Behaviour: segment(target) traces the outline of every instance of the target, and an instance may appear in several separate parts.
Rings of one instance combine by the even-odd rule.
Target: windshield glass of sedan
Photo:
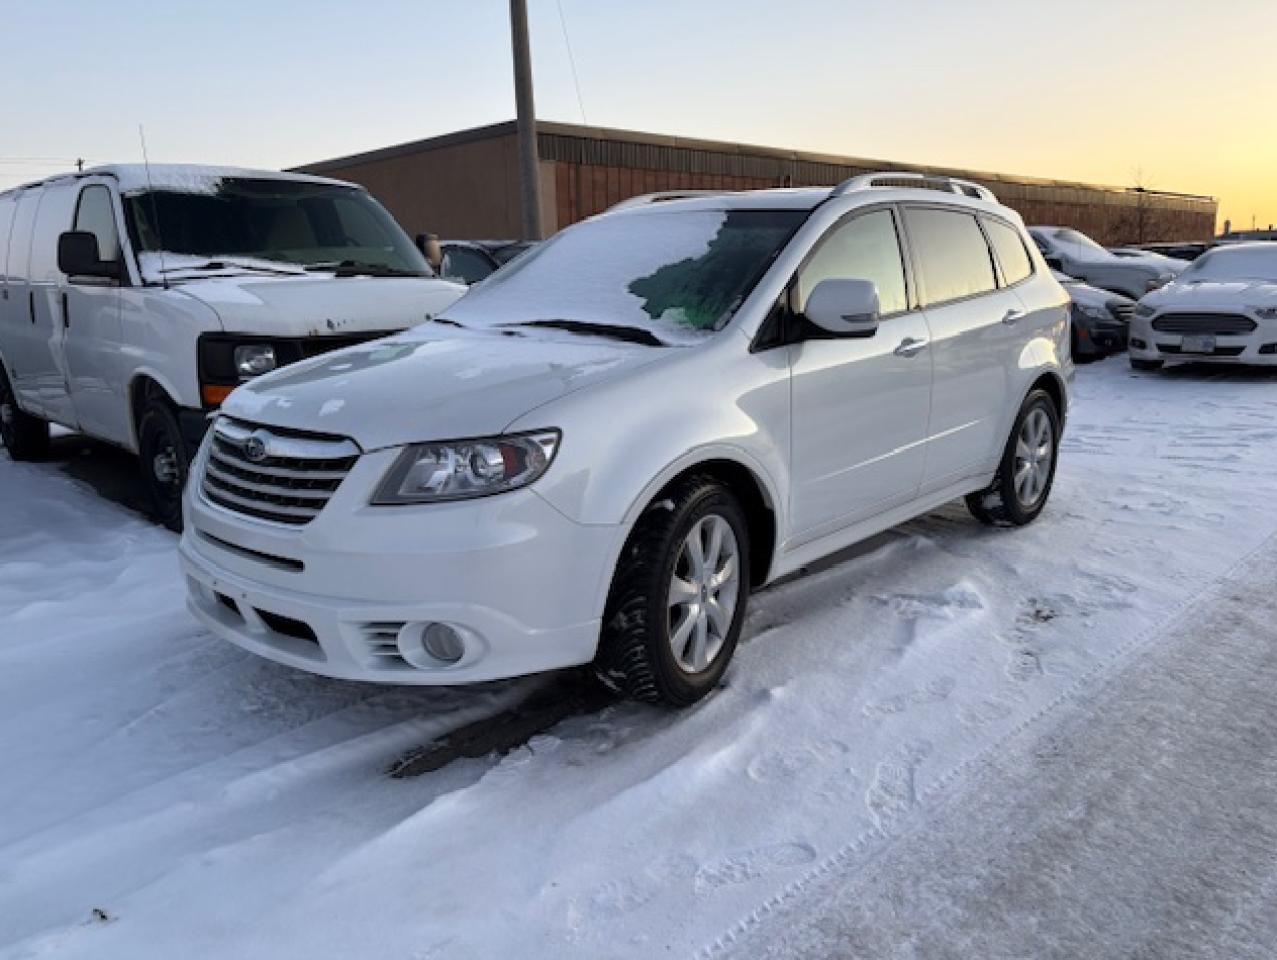
[[[273,263],[282,270],[295,272],[304,267],[344,269],[363,267],[372,272],[395,275],[430,276],[428,263],[394,220],[368,193],[351,187],[302,181],[224,177],[198,193],[159,188],[126,196],[124,202],[128,231],[144,274],[155,278],[163,269],[170,275],[228,260],[268,270]]]
[[[567,229],[495,273],[445,312],[445,319],[469,327],[493,328],[546,323],[630,328],[645,331],[664,343],[692,343],[719,330],[728,322],[808,212],[789,210],[646,210],[641,212],[602,216]]]
[[[1277,243],[1269,247],[1238,249],[1219,249],[1204,254],[1179,276],[1182,281],[1221,280],[1254,280],[1277,282]]]
[[[1113,255],[1106,249],[1084,234],[1076,230],[1066,228],[1057,230],[1054,235],[1055,239],[1062,244],[1074,247],[1079,250],[1094,254],[1098,254],[1108,257]]]

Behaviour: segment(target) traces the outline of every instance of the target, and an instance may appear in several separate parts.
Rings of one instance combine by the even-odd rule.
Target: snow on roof
[[[152,185],[155,189],[186,193],[214,193],[222,180],[230,178],[277,180],[314,183],[359,188],[356,184],[334,179],[305,174],[238,167],[190,164],[151,164],[149,170],[144,163],[99,165],[77,173],[60,174],[12,188],[19,190],[42,183],[49,183],[96,175],[114,177],[119,183],[121,193],[126,195],[145,191]]]

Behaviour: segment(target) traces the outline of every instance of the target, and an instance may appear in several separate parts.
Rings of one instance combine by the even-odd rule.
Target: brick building
[[[1072,225],[1107,244],[1208,239],[1215,233],[1217,202],[1215,198],[805,152],[549,122],[538,122],[543,229],[547,235],[635,194],[672,189],[750,189],[780,186],[831,185],[862,172],[895,169],[959,176],[985,184],[1030,223]],[[362,183],[388,207],[410,233],[432,232],[446,238],[517,238],[520,224],[516,129],[511,121],[305,165],[296,169]]]

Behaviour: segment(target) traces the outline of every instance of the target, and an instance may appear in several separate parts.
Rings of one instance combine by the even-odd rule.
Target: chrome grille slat
[[[1160,315],[1151,321],[1152,328],[1159,333],[1218,335],[1216,336],[1244,335],[1254,332],[1257,328],[1257,323],[1246,315],[1226,313],[1170,313]]]
[[[296,526],[304,525],[321,513],[361,454],[357,445],[347,438],[300,435],[278,428],[253,425],[222,416],[213,426],[213,434],[201,479],[201,491],[207,501],[246,516]],[[258,446],[256,459],[249,459],[245,446],[250,440]]]

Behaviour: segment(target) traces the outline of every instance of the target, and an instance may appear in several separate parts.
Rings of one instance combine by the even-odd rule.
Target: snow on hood
[[[298,276],[217,276],[185,282],[172,290],[200,301],[214,310],[226,331],[290,337],[317,336],[370,331],[399,331],[431,319],[464,294],[465,286],[433,278],[407,278],[333,277],[327,274],[302,274]]]
[[[517,335],[465,331],[430,323],[408,333],[335,352],[288,367],[245,384],[232,393],[221,409],[228,415],[261,424],[348,436],[368,450],[424,441],[500,434],[516,418],[558,397],[660,359],[668,350],[618,342],[539,332]]]
[[[1199,281],[1178,279],[1144,297],[1141,302],[1157,309],[1223,309],[1234,311],[1247,307],[1266,307],[1277,306],[1277,283],[1263,280]]]

